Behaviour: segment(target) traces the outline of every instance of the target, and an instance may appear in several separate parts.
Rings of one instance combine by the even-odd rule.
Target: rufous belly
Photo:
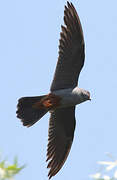
[[[57,95],[55,95],[51,93],[50,93],[47,95],[42,99],[38,102],[34,104],[34,107],[37,108],[45,108],[49,110],[57,108],[57,107],[61,105],[60,104],[61,98]]]

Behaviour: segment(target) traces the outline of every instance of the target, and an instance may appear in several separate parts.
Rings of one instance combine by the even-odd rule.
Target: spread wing
[[[72,3],[67,2],[67,6],[65,6],[64,15],[64,22],[66,26],[61,26],[62,30],[61,35],[60,33],[59,56],[55,72],[53,81],[51,87],[51,91],[60,89],[76,87],[79,75],[84,63],[84,42],[83,33],[81,25],[80,20],[76,11]]]
[[[72,143],[74,135],[75,125],[75,107],[69,107],[71,108],[66,108],[58,109],[51,113],[51,115],[49,125],[49,135],[48,139],[47,158],[47,162],[49,159],[48,167],[50,170],[48,175],[49,177],[49,179],[53,176],[60,170],[64,163],[69,153]]]

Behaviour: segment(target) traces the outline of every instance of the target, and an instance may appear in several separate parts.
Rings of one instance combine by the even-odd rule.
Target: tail
[[[17,117],[20,118],[24,126],[30,127],[31,126],[44,116],[48,111],[48,110],[41,105],[41,101],[47,96],[45,94],[44,96],[30,97],[26,97],[20,98],[18,102],[17,109],[16,114],[17,112]]]

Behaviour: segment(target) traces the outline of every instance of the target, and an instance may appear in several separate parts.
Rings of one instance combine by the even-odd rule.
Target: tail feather
[[[17,112],[17,117],[20,118],[24,126],[30,127],[31,126],[44,116],[48,111],[48,110],[42,107],[40,107],[36,108],[35,105],[35,104],[40,102],[45,96],[46,98],[46,95],[42,96],[32,97],[24,97],[19,99],[18,102],[17,109],[16,114]]]

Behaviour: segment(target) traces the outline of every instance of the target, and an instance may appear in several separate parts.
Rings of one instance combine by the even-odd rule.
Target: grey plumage
[[[51,91],[57,90],[59,89],[72,88],[77,86],[78,78],[81,70],[84,64],[84,59],[85,55],[84,50],[84,40],[83,33],[81,25],[80,20],[76,11],[72,3],[67,2],[67,6],[65,6],[64,17],[64,21],[66,26],[62,26],[62,31],[60,35],[61,37],[59,41],[60,42],[59,49],[59,56],[55,72],[53,81],[51,87]]]
[[[66,26],[61,26],[62,32],[60,33],[59,56],[54,76],[50,89],[52,93],[59,94],[60,97],[62,89],[64,92],[64,100],[62,97],[63,103],[63,104],[67,104],[68,106],[70,105],[69,101],[73,101],[71,107],[67,108],[59,109],[57,111],[53,112],[54,114],[55,115],[51,114],[50,123],[51,125],[51,121],[55,123],[58,123],[58,127],[57,124],[54,129],[54,133],[56,130],[58,133],[58,137],[54,143],[54,140],[51,146],[51,137],[49,132],[49,140],[48,146],[53,150],[51,156],[50,155],[51,152],[48,149],[47,155],[51,160],[49,166],[50,170],[48,174],[50,178],[56,174],[60,169],[63,165],[69,153],[72,144],[74,131],[75,127],[75,109],[73,105],[73,103],[78,104],[90,98],[88,97],[90,96],[84,97],[82,94],[78,93],[86,90],[82,90],[76,93],[77,97],[73,96],[73,92],[72,94],[73,89],[77,86],[79,75],[84,64],[84,60],[85,56],[84,47],[85,49],[83,33],[79,17],[72,3],[67,2],[67,6],[65,6],[64,15],[64,22]],[[67,135],[66,131],[70,131],[69,136]],[[71,93],[67,92],[70,88],[71,89]],[[49,125],[49,130],[50,132],[50,127],[52,130],[52,126]],[[77,99],[77,103],[73,102],[74,100],[76,101]],[[72,99],[70,99],[71,94],[72,95]],[[59,126],[59,130],[58,132],[58,128]],[[61,137],[61,133],[62,131],[62,135]],[[74,128],[71,127],[74,126]],[[64,101],[65,98],[65,103]],[[64,126],[64,131],[63,129]],[[59,148],[60,145],[60,150]],[[53,166],[54,163],[54,168]]]
[[[43,96],[21,98],[18,103],[17,117],[20,118],[24,125],[28,127],[35,123],[44,115],[49,111],[51,115],[50,116],[48,138],[47,156],[48,166],[46,167],[50,168],[49,175],[48,173],[49,179],[57,173],[62,167],[69,153],[73,140],[76,121],[75,118],[75,106],[87,100],[90,100],[90,93],[87,91],[78,87],[77,87],[79,75],[84,64],[85,53],[84,50],[85,49],[83,33],[79,17],[72,3],[67,2],[64,12],[64,20],[65,26],[61,26],[62,32],[60,33],[59,48],[59,56],[56,68],[50,90],[49,94]]]
[[[64,163],[69,153],[72,143],[74,135],[75,125],[75,105],[74,107],[57,109],[52,113],[51,114],[49,125],[49,133],[47,153],[47,160],[51,160],[50,161],[48,165],[48,168],[50,168],[49,177],[50,178],[53,176],[60,170]]]

